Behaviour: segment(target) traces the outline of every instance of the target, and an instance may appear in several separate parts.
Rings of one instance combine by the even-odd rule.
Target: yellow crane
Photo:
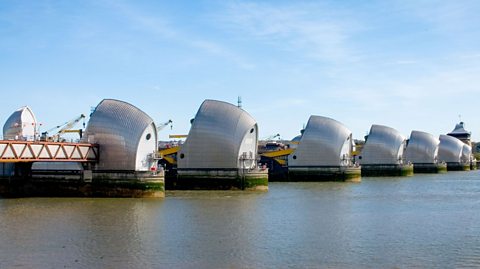
[[[180,146],[177,146],[173,147],[160,150],[159,153],[160,158],[164,159],[164,160],[173,165],[176,164],[176,160],[175,156],[178,152],[180,148]]]
[[[287,148],[289,149],[285,149],[274,151],[266,152],[261,154],[261,156],[262,156],[273,159],[282,165],[286,165],[286,159],[289,157],[287,156],[291,154],[296,150],[292,148]]]
[[[42,133],[41,140],[44,141],[53,141],[57,142],[60,141],[61,136],[65,133],[78,133],[81,139],[83,135],[83,129],[78,129],[72,130],[72,129],[76,124],[82,120],[83,120],[83,128],[85,128],[85,116],[86,115],[82,114],[81,115],[73,119],[55,127]],[[50,137],[49,138],[48,133],[53,131],[57,129],[59,129],[55,134]]]

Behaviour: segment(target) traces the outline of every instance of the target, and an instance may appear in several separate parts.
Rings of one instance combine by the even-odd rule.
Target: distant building
[[[464,128],[464,122],[461,122],[457,124],[452,132],[448,133],[448,135],[456,138],[460,140],[464,143],[470,146],[471,146],[471,132],[466,131]]]
[[[473,153],[479,153],[480,151],[480,142],[472,142],[472,149]]]

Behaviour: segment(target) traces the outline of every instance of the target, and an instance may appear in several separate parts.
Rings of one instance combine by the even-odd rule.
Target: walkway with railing
[[[99,150],[98,145],[94,144],[82,143],[54,142],[32,141],[24,141],[0,140],[0,163],[36,162],[98,162]]]

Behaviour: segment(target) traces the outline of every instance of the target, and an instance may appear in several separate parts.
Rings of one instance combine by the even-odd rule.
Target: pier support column
[[[34,164],[30,162],[27,162],[23,163],[15,163],[14,168],[14,178],[18,180],[26,180],[30,178],[31,178],[32,172],[32,164]]]

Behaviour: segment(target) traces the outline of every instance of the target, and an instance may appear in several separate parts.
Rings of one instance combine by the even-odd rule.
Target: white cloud
[[[260,96],[266,101],[260,106],[253,107],[249,110],[255,113],[267,113],[272,112],[277,113],[281,111],[291,111],[297,109],[303,110],[303,108],[310,105],[310,100],[304,98],[292,97],[286,97],[264,96]]]
[[[399,60],[389,63],[386,64],[388,65],[409,65],[416,64],[419,62],[415,60]]]
[[[316,60],[329,61],[350,61],[354,57],[354,53],[348,43],[351,33],[358,29],[358,23],[349,23],[345,14],[335,14],[335,11],[330,7],[319,5],[298,4],[281,6],[278,4],[273,5],[261,3],[236,2],[228,5],[226,9],[226,13],[219,18],[227,27],[236,31],[238,30],[242,32],[255,37],[280,49],[295,52]]]
[[[411,17],[412,16],[417,18],[428,24],[428,29],[431,29],[439,33],[449,36],[464,36],[468,38],[472,35],[472,30],[478,31],[478,27],[479,19],[478,14],[479,2],[474,0],[452,1],[427,1],[407,0],[399,0],[397,4],[400,8],[401,6],[405,16]]]
[[[204,40],[192,40],[188,42],[192,46],[196,48],[201,49],[211,54],[216,55],[229,60],[236,63],[240,67],[244,69],[252,69],[256,66],[254,64],[244,59],[244,58],[223,46],[222,46],[217,43],[212,42]]]
[[[459,58],[469,60],[469,59],[474,60],[478,60],[476,59],[480,58],[480,53],[471,53],[469,54],[463,54],[459,56]]]
[[[116,11],[124,17],[126,18],[135,26],[160,36],[164,38],[175,39],[179,37],[178,33],[174,29],[172,25],[168,21],[168,20],[160,16],[151,16],[141,12],[133,6],[131,6],[121,1],[105,1],[108,3],[108,7]]]
[[[147,32],[161,38],[169,40],[177,43],[183,45],[198,49],[204,52],[227,60],[234,63],[241,68],[246,69],[250,69],[254,68],[254,64],[248,61],[240,55],[217,42],[198,37],[193,33],[183,31],[164,16],[160,14],[152,15],[140,10],[134,6],[128,5],[127,3],[118,1],[107,1],[108,6],[130,21],[134,28],[138,28],[138,30]]]

